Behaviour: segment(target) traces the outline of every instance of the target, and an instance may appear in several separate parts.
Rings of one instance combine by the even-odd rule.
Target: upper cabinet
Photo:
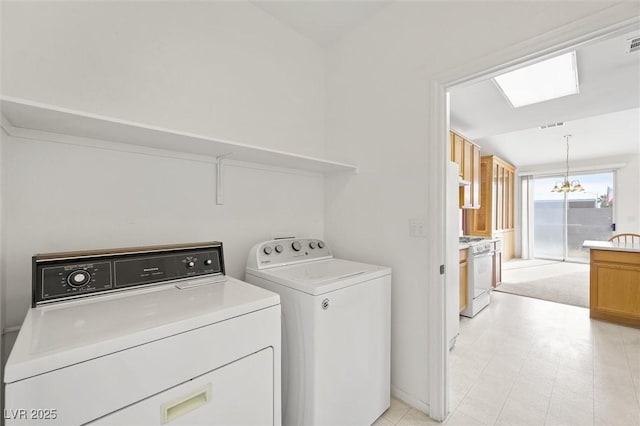
[[[460,175],[460,208],[467,209],[476,209],[480,208],[481,198],[480,193],[481,189],[480,180],[480,148],[475,144],[454,131],[450,132],[451,148],[451,160],[459,165]]]
[[[479,235],[502,238],[502,261],[510,260],[514,255],[514,231],[515,225],[514,202],[515,167],[509,163],[496,156],[482,156],[480,162],[481,200],[481,207],[477,210],[467,212],[465,220],[465,233],[471,235]]]

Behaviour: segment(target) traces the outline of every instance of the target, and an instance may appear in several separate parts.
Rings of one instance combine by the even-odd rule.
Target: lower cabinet
[[[467,258],[468,254],[468,249],[460,249],[459,271],[460,281],[460,305],[459,310],[462,311],[467,307],[468,299],[467,287],[468,273],[468,262]]]
[[[615,251],[590,249],[590,317],[618,323],[635,327],[640,327],[640,252]]]

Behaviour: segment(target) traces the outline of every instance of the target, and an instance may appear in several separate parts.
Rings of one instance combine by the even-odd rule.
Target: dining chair
[[[640,246],[640,234],[630,233],[623,233],[612,236],[609,241],[619,245],[629,245],[633,246],[637,245]]]

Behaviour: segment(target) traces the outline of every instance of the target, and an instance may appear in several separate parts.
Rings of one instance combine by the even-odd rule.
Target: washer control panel
[[[332,253],[324,241],[316,239],[309,239],[293,238],[291,239],[282,239],[269,241],[259,244],[257,248],[257,261],[259,267],[271,266],[295,263],[300,261],[332,257]]]
[[[33,257],[33,289],[32,306],[55,301],[128,288],[205,275],[225,274],[221,243],[214,242],[182,245],[94,251],[88,252],[62,253],[39,255]]]

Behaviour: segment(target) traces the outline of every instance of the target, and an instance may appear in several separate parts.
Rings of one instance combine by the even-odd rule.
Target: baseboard
[[[430,412],[429,404],[419,400],[405,392],[399,389],[395,386],[391,384],[391,395],[395,398],[416,409],[422,412],[429,416]]]

